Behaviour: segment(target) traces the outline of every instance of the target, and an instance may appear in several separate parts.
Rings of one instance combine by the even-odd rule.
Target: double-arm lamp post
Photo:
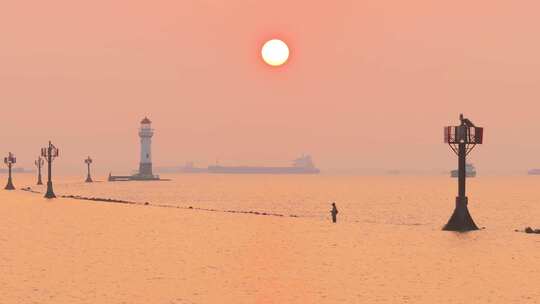
[[[85,182],[89,183],[93,182],[92,177],[91,179],[90,168],[91,163],[92,165],[93,160],[92,160],[89,155],[88,158],[84,160],[84,161],[87,166],[87,177],[85,181]]]
[[[10,152],[9,152],[8,156],[4,158],[4,162],[8,167],[8,181],[6,187],[5,185],[5,190],[14,190],[15,188],[12,181],[12,167],[16,162],[16,158],[14,154]]]
[[[44,197],[47,198],[56,198],[56,197],[53,190],[52,177],[52,163],[54,159],[55,158],[59,156],[59,149],[52,144],[50,140],[48,146],[41,149],[41,156],[44,157],[47,162],[48,166],[48,172],[47,189],[46,193]]]
[[[39,156],[35,162],[35,166],[37,167],[38,171],[38,176],[37,185],[42,185],[42,168],[45,162],[43,158]]]

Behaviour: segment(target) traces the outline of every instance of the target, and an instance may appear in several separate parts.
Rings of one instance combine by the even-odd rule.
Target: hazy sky
[[[57,164],[62,170],[85,169],[83,160],[89,153],[96,161],[96,170],[126,172],[138,167],[138,123],[147,114],[156,130],[153,148],[155,165],[178,165],[191,159],[202,166],[218,159],[223,163],[286,162],[302,153],[310,153],[321,168],[352,168],[413,169],[453,168],[457,161],[443,141],[442,126],[457,123],[458,113],[463,112],[477,124],[485,127],[485,144],[470,155],[480,170],[522,170],[540,166],[540,2],[536,0],[504,1],[371,0],[367,1],[297,1],[285,0],[217,1],[51,0],[3,1],[0,12],[0,94],[1,114],[0,153],[16,152],[21,166],[30,167],[40,148],[51,138],[61,149],[62,155]],[[290,45],[292,56],[287,66],[276,69],[263,64],[258,53],[264,40],[280,37]]]

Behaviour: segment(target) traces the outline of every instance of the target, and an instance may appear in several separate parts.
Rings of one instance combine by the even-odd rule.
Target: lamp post
[[[35,164],[38,170],[38,176],[37,185],[42,185],[42,176],[41,172],[45,161],[44,160],[42,157],[38,157],[38,158],[35,162]]]
[[[89,155],[88,158],[84,160],[87,166],[87,177],[85,182],[89,183],[93,182],[92,177],[91,179],[90,168],[91,163],[92,165],[93,160],[92,160]]]
[[[12,165],[16,163],[16,158],[14,154],[10,152],[9,152],[8,156],[4,158],[4,162],[8,167],[8,181],[6,187],[5,185],[5,190],[15,190],[15,188],[12,181]]]
[[[468,210],[468,199],[466,195],[466,157],[474,148],[478,144],[483,144],[483,128],[475,126],[470,120],[463,117],[463,114],[460,114],[460,126],[451,126],[445,127],[444,137],[445,141],[458,156],[458,195],[456,198],[456,204],[454,212],[448,222],[442,230],[464,232],[478,229]]]
[[[52,163],[54,159],[55,158],[59,156],[59,149],[57,148],[49,141],[49,142],[48,146],[41,149],[41,156],[45,158],[48,164],[48,172],[47,189],[46,193],[44,197],[47,198],[56,198],[56,197],[53,190],[52,179]]]

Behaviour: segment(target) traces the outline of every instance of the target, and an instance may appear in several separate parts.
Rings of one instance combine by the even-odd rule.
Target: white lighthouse
[[[140,155],[139,176],[144,177],[153,177],[152,166],[151,144],[151,140],[154,132],[151,126],[151,122],[146,116],[141,122],[141,126],[139,131],[140,143]]]
[[[117,181],[144,181],[161,180],[159,175],[153,175],[152,164],[151,142],[154,132],[154,131],[151,127],[151,122],[146,116],[140,123],[141,125],[139,130],[140,144],[140,158],[139,169],[138,173],[131,175],[112,175],[112,173],[109,173],[108,181],[112,182]]]

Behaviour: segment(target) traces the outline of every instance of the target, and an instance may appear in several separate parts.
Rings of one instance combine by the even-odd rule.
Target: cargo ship
[[[467,163],[469,164],[466,164],[466,177],[476,177],[476,171],[475,167],[471,164]],[[457,169],[451,171],[451,177],[456,178],[458,177],[458,171]]]
[[[286,167],[276,167],[254,166],[224,166],[218,165],[208,166],[208,173],[221,174],[316,174],[320,173],[320,169],[316,168],[310,155],[304,155],[294,160],[292,166]]]
[[[166,167],[156,167],[155,171],[161,173],[175,173],[188,174],[201,173],[205,173],[209,170],[205,167],[204,168],[200,167],[196,167],[193,162],[187,162],[184,166]]]
[[[36,171],[34,170],[29,170],[24,168],[18,167],[14,168],[12,168],[12,173],[33,173]],[[6,168],[0,168],[0,173],[7,173],[10,171]]]

